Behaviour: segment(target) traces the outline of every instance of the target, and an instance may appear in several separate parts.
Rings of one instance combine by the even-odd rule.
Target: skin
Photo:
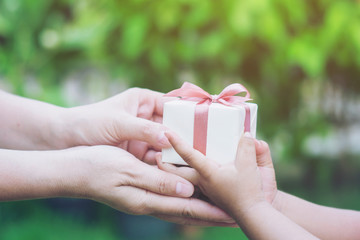
[[[220,171],[216,168],[226,168],[219,166],[214,166],[216,173],[212,172],[209,177],[216,183],[207,182],[195,169],[187,168],[177,168],[169,164],[165,164],[161,162],[160,154],[157,156],[158,164],[161,169],[180,175],[196,184],[200,184],[209,195],[235,218],[241,227],[246,227],[256,215],[262,216],[260,220],[264,221],[266,215],[269,214],[269,221],[264,223],[266,226],[274,223],[279,225],[283,223],[278,214],[285,216],[290,220],[320,239],[343,239],[347,240],[354,239],[359,239],[360,233],[360,212],[356,211],[332,208],[319,205],[312,203],[278,190],[277,187],[274,168],[269,147],[267,142],[244,138],[239,144],[237,161],[239,165],[235,164],[232,168],[239,166],[237,169],[239,176],[232,176],[230,171]],[[195,158],[205,158],[187,147],[176,135],[170,133],[168,134],[171,144],[181,152],[186,159],[191,159],[188,164]],[[251,233],[259,230],[259,223],[258,226],[247,230],[249,235],[256,239],[261,239]],[[282,239],[277,237],[276,233],[273,229],[269,234],[267,239],[271,238]],[[295,233],[288,232],[287,239],[294,239]],[[233,187],[221,188],[219,183],[225,184]],[[235,195],[237,191],[232,190],[240,191],[234,199],[228,197],[228,193],[231,196]],[[209,166],[200,166],[205,170]],[[253,146],[255,146],[255,155],[253,152]],[[249,153],[244,154],[245,150]],[[284,232],[285,226],[283,230],[278,230]],[[244,161],[240,162],[243,157]],[[213,163],[205,163],[213,165]],[[259,191],[259,183],[261,186]],[[220,191],[228,191],[223,193]]]
[[[193,169],[185,168],[178,169],[177,174],[185,176],[193,175],[191,180],[195,180],[203,193],[211,199],[214,203],[222,208],[232,216],[250,239],[318,239],[313,235],[274,208],[268,201],[273,201],[275,197],[274,193],[268,192],[266,195],[263,189],[262,176],[267,179],[270,171],[264,168],[261,171],[256,160],[261,158],[256,154],[255,141],[248,133],[240,139],[236,159],[234,163],[223,165],[219,165],[214,161],[207,158],[202,154],[188,145],[174,133],[170,132],[165,132],[171,144],[177,152]],[[160,168],[167,170],[166,165],[159,162]],[[269,191],[273,189],[270,185],[266,187]]]
[[[165,172],[154,166],[156,154],[161,148],[171,146],[164,134],[166,128],[161,124],[163,99],[161,93],[135,88],[103,101],[88,105],[72,108],[63,108],[45,103],[16,96],[0,91],[0,108],[4,117],[0,117],[0,168],[0,201],[7,201],[54,197],[68,197],[92,199],[101,202],[121,211],[132,214],[147,214],[178,223],[182,223],[211,226],[233,226],[234,220],[222,210],[206,202],[191,198],[195,187],[188,181],[174,174]]]
[[[133,88],[115,96],[97,103],[71,108],[63,108],[34,100],[24,98],[0,91],[0,108],[5,117],[0,119],[0,147],[9,149],[28,150],[44,150],[63,149],[78,146],[109,145],[118,146],[128,151],[138,158],[150,163],[155,163],[155,153],[164,147],[170,146],[164,134],[165,128],[162,124],[163,94],[145,89]]]

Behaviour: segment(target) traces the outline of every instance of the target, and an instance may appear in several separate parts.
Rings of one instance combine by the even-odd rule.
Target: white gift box
[[[208,117],[207,137],[206,148],[206,156],[220,164],[224,164],[232,162],[235,160],[238,143],[244,131],[244,126],[246,110],[243,105],[226,106],[219,103],[213,103],[209,106]],[[194,122],[196,102],[183,100],[176,100],[164,103],[163,124],[175,132],[184,140],[193,147]],[[162,149],[162,161],[164,162],[182,165],[187,165],[173,148]],[[250,107],[250,132],[253,137],[256,137],[257,111],[258,106],[254,103],[244,103]]]

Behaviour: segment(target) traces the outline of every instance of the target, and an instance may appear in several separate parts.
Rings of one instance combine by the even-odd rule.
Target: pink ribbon
[[[168,97],[179,97],[183,100],[192,101],[198,102],[197,103],[195,110],[194,128],[193,143],[193,147],[201,152],[206,155],[207,130],[208,124],[208,116],[209,106],[213,103],[219,103],[228,106],[239,105],[239,104],[243,105],[246,111],[245,118],[244,128],[245,132],[250,132],[250,107],[243,103],[251,100],[249,91],[242,85],[237,83],[228,86],[218,95],[211,95],[205,91],[201,88],[191,83],[185,82],[181,88],[172,91],[164,95]],[[235,95],[243,92],[247,94],[244,97]]]

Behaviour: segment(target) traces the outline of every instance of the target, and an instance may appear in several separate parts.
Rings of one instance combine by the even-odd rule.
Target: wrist
[[[251,221],[251,219],[260,217],[262,213],[268,209],[273,209],[273,207],[271,204],[264,200],[265,201],[260,201],[248,207],[243,209],[240,213],[235,216],[234,217],[239,226],[242,226],[247,222]]]
[[[258,197],[250,200],[244,201],[246,199],[243,199],[243,201],[239,201],[240,199],[237,200],[237,204],[231,204],[227,205],[232,207],[231,208],[225,209],[234,219],[238,220],[244,218],[244,216],[248,215],[251,211],[259,206],[261,206],[265,203],[269,203],[262,197],[260,196]]]
[[[51,127],[54,138],[53,142],[54,142],[55,149],[64,149],[79,146],[89,145],[84,141],[84,134],[83,130],[82,130],[87,123],[86,119],[82,118],[79,110],[77,109],[80,107],[75,107],[73,108],[65,108],[58,114],[57,118],[52,123],[52,127]]]
[[[51,169],[48,173],[49,179],[55,178],[56,186],[56,191],[59,197],[85,198],[89,198],[88,183],[89,181],[87,172],[91,165],[86,157],[82,154],[82,150],[78,148],[71,148],[69,149],[57,151],[57,158],[52,165]]]
[[[46,148],[52,150],[60,149],[64,149],[76,146],[75,144],[76,134],[74,134],[75,131],[72,125],[72,117],[69,109],[65,108],[58,107],[55,111],[51,112],[45,125],[44,129],[40,129],[43,134],[43,139],[47,146]]]
[[[284,202],[283,197],[284,199],[284,193],[281,191],[277,190],[277,191],[273,200],[272,205],[277,211],[282,212]]]

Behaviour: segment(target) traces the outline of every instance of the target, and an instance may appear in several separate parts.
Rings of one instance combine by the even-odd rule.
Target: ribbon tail
[[[246,104],[244,104],[245,112],[245,117],[244,128],[244,132],[250,132],[250,118],[251,120],[250,116],[251,112],[250,114],[250,107]]]
[[[207,103],[201,103],[196,105],[195,111],[194,124],[193,143],[193,147],[197,150],[201,152],[202,154],[206,155],[207,135],[208,124],[208,120],[209,104]]]

